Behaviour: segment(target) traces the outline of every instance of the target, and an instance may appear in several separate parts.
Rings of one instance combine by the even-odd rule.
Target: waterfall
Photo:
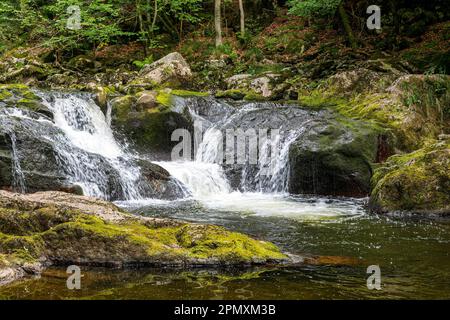
[[[140,178],[140,168],[134,165],[131,157],[125,152],[123,147],[116,141],[105,116],[97,105],[87,96],[77,95],[51,94],[53,95],[40,94],[48,108],[53,111],[54,124],[64,133],[70,144],[86,152],[84,153],[74,152],[74,149],[60,148],[61,143],[56,145],[61,165],[67,168],[72,181],[82,187],[85,194],[104,198],[108,198],[108,176],[97,170],[97,161],[91,158],[89,154],[97,154],[119,173],[119,183],[123,193],[123,197],[128,200],[143,198],[137,182]]]
[[[13,187],[14,191],[22,193],[26,192],[25,180],[24,175],[21,168],[20,161],[18,153],[17,146],[16,136],[14,132],[10,131],[9,135],[11,140],[12,154],[12,167]]]
[[[210,98],[208,99],[175,99],[175,109],[181,112],[189,112],[193,121],[201,121],[203,127],[200,134],[193,134],[200,138],[194,157],[191,161],[174,161],[157,163],[171,174],[178,193],[198,199],[214,199],[218,196],[228,196],[234,193],[261,193],[282,195],[287,193],[289,176],[289,152],[290,146],[302,132],[302,123],[311,117],[305,110],[267,103],[250,103],[233,106]],[[0,125],[8,127],[17,134],[11,136],[13,150],[12,154],[14,186],[20,191],[24,191],[27,178],[29,166],[19,161],[19,155],[26,159],[33,158],[33,153],[26,150],[34,148],[32,144],[37,139],[44,149],[48,147],[52,151],[51,155],[59,168],[49,168],[50,172],[71,185],[79,185],[83,190],[84,194],[109,200],[138,200],[161,195],[152,191],[152,187],[146,182],[136,157],[130,153],[126,145],[119,143],[115,138],[110,125],[112,109],[109,104],[105,116],[88,94],[51,92],[36,92],[52,115],[53,119],[33,112],[12,108],[0,108]],[[244,163],[229,164],[227,155],[222,154],[228,152],[227,130],[252,130],[259,133],[265,128],[278,130],[258,137],[258,155],[256,164],[249,161],[248,155],[244,155]],[[16,144],[16,136],[22,141],[20,153]],[[32,159],[31,164],[40,160]],[[244,148],[251,148],[245,144],[244,137]]]
[[[236,124],[240,124],[239,119],[244,118],[253,112],[260,110],[259,106],[254,104],[247,104],[230,113],[225,113],[223,118],[214,122],[209,118],[199,114],[198,108],[188,104],[187,106],[192,118],[197,121],[201,121],[203,126],[207,127],[198,146],[193,161],[162,162],[158,163],[184,184],[194,197],[200,199],[213,198],[219,195],[225,195],[236,191],[231,187],[224,169],[228,166],[225,162],[223,154],[226,134],[225,130],[236,128]],[[290,145],[301,135],[303,127],[295,129],[287,128],[269,138],[260,137],[258,146],[259,156],[256,164],[245,163],[240,165],[241,169],[240,184],[239,189],[243,192],[254,192],[284,194],[288,192],[289,168],[289,153]],[[217,107],[218,102],[214,101],[210,106]],[[219,107],[222,112],[223,107]],[[284,123],[281,127],[283,130]]]

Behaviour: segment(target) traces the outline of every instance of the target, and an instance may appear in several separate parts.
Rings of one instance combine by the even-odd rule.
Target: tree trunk
[[[222,39],[221,20],[221,0],[215,0],[215,11],[214,15],[215,29],[216,34],[215,39],[216,48],[217,47],[221,45],[222,45]]]
[[[357,48],[357,44],[352,31],[348,16],[343,5],[343,3],[342,1],[338,8],[339,13],[345,30],[347,34],[348,39],[352,48],[355,49]]]
[[[240,18],[240,30],[242,38],[244,35],[245,37],[245,15],[243,3],[243,0],[239,0]]]
[[[158,15],[158,0],[155,0],[154,3],[154,9],[152,22],[151,27],[151,33],[154,35],[155,28]],[[149,4],[148,4],[150,7],[150,0],[148,0]]]

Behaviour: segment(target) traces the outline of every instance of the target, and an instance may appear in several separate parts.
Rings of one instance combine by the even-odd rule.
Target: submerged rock
[[[0,191],[0,285],[30,273],[39,273],[42,268],[51,265],[66,265],[70,264],[115,267],[148,266],[166,266],[177,267],[200,266],[247,266],[251,265],[288,262],[289,258],[274,245],[268,242],[256,240],[242,234],[231,232],[219,226],[191,224],[172,220],[135,216],[127,213],[110,203],[96,199],[57,192],[52,192],[23,195]]]
[[[423,214],[428,216],[435,215],[450,215],[450,140],[446,140],[433,143],[419,150],[408,154],[392,156],[389,160],[376,170],[372,181],[374,188],[371,195],[369,204],[372,212],[386,214],[384,213],[413,214]]]

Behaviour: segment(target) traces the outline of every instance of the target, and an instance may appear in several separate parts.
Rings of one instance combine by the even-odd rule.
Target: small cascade
[[[164,168],[174,177],[185,185],[187,189],[187,193],[192,195],[195,199],[205,199],[212,195],[225,195],[230,193],[231,189],[222,168],[217,164],[212,163],[194,162],[184,161],[186,162],[157,162],[157,164]]]
[[[291,129],[283,138],[282,134],[276,136],[271,139],[267,139],[260,144],[260,153],[258,159],[258,164],[252,167],[248,164],[243,166],[240,186],[243,191],[253,191],[273,193],[288,193],[290,165],[289,164],[289,152],[291,144],[301,135],[302,129],[296,131]],[[275,151],[275,155],[270,153]]]
[[[12,130],[9,134],[11,140],[12,154],[12,166],[13,188],[15,192],[26,193],[25,179],[22,171],[18,152],[17,145],[16,136],[15,134]]]
[[[205,129],[193,161],[173,162],[164,162],[158,163],[184,184],[194,196],[199,198],[214,197],[221,194],[230,193],[234,191],[227,178],[226,170],[230,167],[237,167],[240,171],[240,180],[239,189],[243,192],[277,193],[282,194],[288,193],[289,181],[289,150],[292,143],[303,133],[303,127],[289,127],[282,121],[275,123],[274,128],[269,128],[267,137],[258,137],[258,156],[257,163],[248,163],[248,147],[245,157],[247,163],[231,164],[227,163],[225,154],[228,150],[226,144],[226,133],[228,129],[235,130],[244,125],[243,131],[248,129],[247,125],[254,119],[253,113],[279,107],[278,105],[248,104],[230,111],[228,105],[220,106],[218,101],[209,104],[211,109],[205,111],[204,105],[197,105],[187,104],[193,120],[201,122],[201,126]],[[216,113],[223,112],[223,118],[218,118]],[[269,127],[271,123],[264,119],[265,123]],[[277,129],[272,133],[269,129]],[[246,121],[247,117],[251,121]],[[257,127],[255,132],[259,132]],[[305,116],[304,112],[300,115]]]
[[[97,105],[88,96],[69,94],[55,94],[50,95],[40,94],[48,108],[53,111],[55,125],[63,131],[70,144],[86,152],[86,153],[74,152],[74,149],[60,148],[57,144],[57,150],[60,157],[61,165],[67,168],[73,182],[81,186],[87,195],[107,197],[109,185],[109,177],[97,169],[97,162],[89,155],[94,154],[101,156],[100,160],[106,161],[119,175],[119,182],[124,198],[128,200],[142,199],[143,197],[139,189],[140,169],[133,164],[133,159],[124,152],[124,148],[115,139],[105,116]]]

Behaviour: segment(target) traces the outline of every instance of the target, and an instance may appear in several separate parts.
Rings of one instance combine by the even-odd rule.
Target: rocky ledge
[[[122,210],[111,203],[92,198],[59,192],[42,192],[24,195],[0,190],[0,284],[8,283],[29,274],[39,274],[45,268],[51,265],[81,265],[115,267],[159,266],[164,267],[235,266],[259,265],[290,262],[290,258],[271,243],[254,239],[242,234],[231,232],[221,227],[210,225],[191,224],[173,220],[135,216]]]

